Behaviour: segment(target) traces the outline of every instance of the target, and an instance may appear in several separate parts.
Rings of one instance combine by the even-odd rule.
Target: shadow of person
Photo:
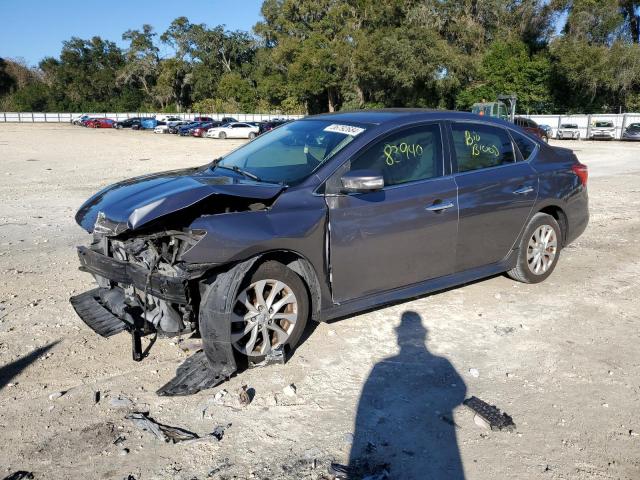
[[[44,355],[59,342],[58,340],[49,344],[39,348],[20,358],[10,363],[0,367],[0,390],[12,380],[16,376],[20,374],[25,369]]]
[[[425,346],[427,331],[422,324],[421,318],[416,312],[408,311],[403,313],[400,325],[396,328],[397,340],[400,350],[397,355],[383,360],[374,366],[363,388],[358,407],[349,464],[350,478],[358,478],[387,469],[391,479],[415,480],[439,479],[454,480],[465,479],[458,446],[452,412],[464,399],[467,390],[464,382],[450,362],[444,358],[431,354]]]

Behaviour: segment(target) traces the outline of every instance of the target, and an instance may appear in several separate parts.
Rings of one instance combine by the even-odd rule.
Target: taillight
[[[571,170],[577,175],[581,182],[583,186],[587,186],[588,174],[588,168],[586,165],[579,163],[572,165]]]

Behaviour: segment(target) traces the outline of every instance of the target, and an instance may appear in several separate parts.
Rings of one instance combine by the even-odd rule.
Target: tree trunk
[[[358,99],[358,103],[360,108],[364,107],[365,101],[365,97],[363,89],[358,85],[356,85],[355,88],[356,94]]]
[[[337,93],[335,89],[336,88],[330,87],[327,92],[328,100],[328,111],[331,112],[335,112],[336,110],[337,98]]]
[[[640,41],[640,18],[638,14],[636,14],[636,8],[639,6],[637,1],[631,0],[625,0],[620,2],[624,15],[629,24],[629,28],[633,43],[638,44]]]

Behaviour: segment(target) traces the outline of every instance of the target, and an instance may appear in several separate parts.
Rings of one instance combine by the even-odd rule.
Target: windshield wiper
[[[230,170],[240,174],[255,181],[259,182],[261,181],[259,177],[252,173],[242,169],[240,167],[233,165],[235,166],[229,166],[216,164],[214,168],[220,168]]]

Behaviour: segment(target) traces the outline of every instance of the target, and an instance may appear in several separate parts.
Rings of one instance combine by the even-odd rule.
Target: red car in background
[[[204,137],[204,136],[210,128],[214,128],[215,127],[220,126],[220,122],[209,122],[191,130],[191,135],[195,137]]]
[[[107,118],[89,118],[83,122],[83,125],[90,128],[114,128],[115,121],[111,119]]]
[[[548,143],[549,137],[547,131],[543,129],[534,121],[530,119],[522,117],[514,117],[514,123],[523,129],[527,132],[535,136]]]

